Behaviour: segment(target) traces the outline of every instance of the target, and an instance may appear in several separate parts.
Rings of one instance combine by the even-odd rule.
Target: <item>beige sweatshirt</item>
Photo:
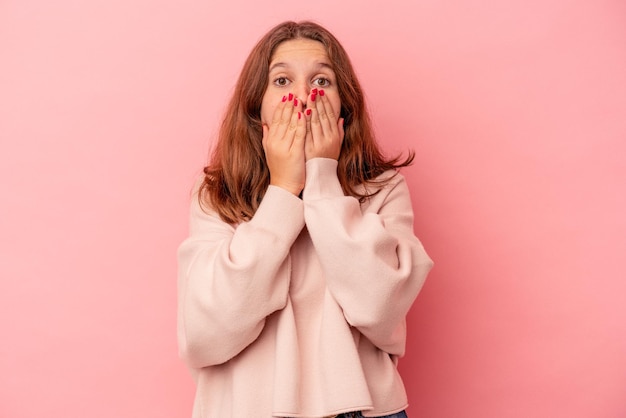
[[[194,196],[191,208],[190,235],[179,247],[179,286],[178,333],[180,354],[192,371],[196,384],[193,418],[216,418],[323,417],[360,409],[366,416],[381,416],[400,411],[407,407],[407,397],[396,367],[398,358],[404,354],[406,335],[406,315],[433,264],[413,231],[413,214],[408,188],[402,175],[398,174],[377,194],[362,204],[352,197],[344,196],[336,174],[337,160],[317,158],[306,163],[306,185],[301,199],[278,187],[270,186],[253,218],[238,225],[226,224],[216,214],[203,212]]]

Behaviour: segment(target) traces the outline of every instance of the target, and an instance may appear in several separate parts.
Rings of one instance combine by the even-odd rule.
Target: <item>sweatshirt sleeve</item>
[[[253,218],[236,226],[223,222],[215,212],[204,213],[198,202],[196,193],[192,199],[190,222],[190,236],[180,246],[178,252],[178,338],[180,355],[191,368],[200,368],[223,363],[234,357],[257,338],[263,329],[266,316],[286,306],[290,278],[289,249],[304,226],[303,203],[299,198],[281,188],[270,186]]]
[[[308,161],[306,167],[306,184],[303,195],[305,221],[324,271],[329,290],[343,310],[347,322],[356,328],[377,347],[390,354],[400,356],[404,355],[406,336],[406,316],[433,264],[413,231],[413,212],[408,188],[403,177],[398,173],[373,197],[368,209],[363,210],[357,198],[344,195],[336,173],[337,160],[317,158]]]

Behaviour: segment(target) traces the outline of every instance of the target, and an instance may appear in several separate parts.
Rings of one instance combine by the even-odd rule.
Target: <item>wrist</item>
[[[304,184],[299,184],[288,182],[274,181],[270,180],[270,185],[283,189],[295,195],[295,196],[299,196],[302,191],[304,187]]]

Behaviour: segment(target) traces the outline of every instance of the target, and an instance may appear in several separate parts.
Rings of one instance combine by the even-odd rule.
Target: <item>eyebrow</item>
[[[274,69],[279,68],[286,68],[290,65],[284,62],[278,62],[273,64],[269,67],[269,72],[272,72]],[[333,71],[332,67],[329,63],[325,62],[317,62],[316,65],[317,68],[324,68]]]

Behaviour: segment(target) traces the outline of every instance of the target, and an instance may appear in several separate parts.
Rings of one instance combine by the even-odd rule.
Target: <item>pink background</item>
[[[189,188],[201,168],[242,62],[257,39],[274,24],[286,19],[315,19],[333,31],[349,51],[366,90],[381,143],[390,154],[411,147],[417,151],[416,165],[404,171],[411,186],[416,214],[415,229],[437,264],[410,315],[409,355],[400,362],[410,396],[410,416],[435,418],[570,417],[626,417],[626,163],[626,6],[622,0],[564,1],[513,0],[496,2],[419,0],[374,2],[321,0],[312,2],[233,0],[216,7],[211,1],[127,0],[3,0],[0,4],[0,332],[0,417],[189,417],[194,385],[178,357],[175,338],[176,248],[186,234]]]

